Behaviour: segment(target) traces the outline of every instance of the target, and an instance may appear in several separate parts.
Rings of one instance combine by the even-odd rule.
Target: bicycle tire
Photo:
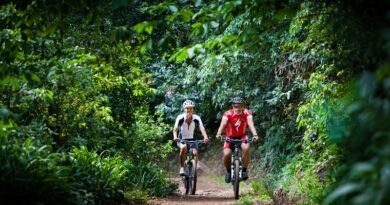
[[[186,194],[190,193],[190,185],[191,187],[190,181],[190,177],[189,177],[191,173],[191,169],[188,167],[191,166],[187,164],[187,161],[185,164],[185,170],[186,176],[185,174],[184,178],[185,194],[188,195]]]
[[[234,177],[233,188],[235,199],[239,199],[239,188],[240,178],[239,174],[240,168],[240,164],[239,160],[234,160]]]
[[[195,195],[197,183],[197,160],[198,162],[197,156],[194,156],[194,159],[192,159],[192,170],[190,178],[191,182],[191,195]]]

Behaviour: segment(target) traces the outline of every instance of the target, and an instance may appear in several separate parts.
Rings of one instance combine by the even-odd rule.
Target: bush
[[[65,159],[65,155],[57,153],[52,153],[50,147],[36,143],[34,139],[30,138],[21,143],[13,139],[9,139],[3,136],[0,140],[0,201],[5,202],[9,202],[14,204],[25,203],[29,203],[58,204],[58,200],[65,204],[77,203],[72,196],[72,192],[77,191],[69,184],[70,172],[70,168],[61,164]]]
[[[148,199],[148,194],[143,191],[136,189],[137,190],[126,191],[124,194],[124,196],[127,202],[129,202],[131,204],[146,204]]]
[[[123,164],[122,158],[118,157],[109,157],[103,158],[99,156],[94,152],[88,151],[86,147],[79,148],[75,148],[70,154],[71,179],[71,183],[76,189],[75,193],[77,200],[87,204],[94,203],[101,203],[105,204],[123,199],[123,180],[127,171]]]
[[[125,165],[128,170],[128,174],[126,183],[129,184],[131,189],[137,189],[142,190],[146,192],[150,195],[159,196],[165,196],[173,192],[177,189],[177,185],[168,181],[166,174],[161,168],[157,167],[157,165],[140,163],[126,163]]]
[[[385,204],[390,201],[390,186],[388,182],[390,181],[390,128],[388,122],[390,122],[390,84],[389,71],[388,67],[384,67],[380,70],[378,70],[376,78],[374,74],[370,73],[365,73],[359,81],[355,98],[357,100],[351,103],[345,111],[349,116],[349,121],[344,123],[345,125],[333,139],[343,147],[342,158],[344,164],[339,169],[336,185],[334,191],[329,194],[324,203],[325,204],[353,204],[357,205],[364,204]]]

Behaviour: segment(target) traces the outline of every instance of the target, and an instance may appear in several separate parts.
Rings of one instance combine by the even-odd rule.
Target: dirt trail
[[[234,199],[234,195],[233,190],[231,184],[224,184],[216,180],[215,176],[209,175],[212,173],[208,167],[204,163],[199,162],[198,171],[198,177],[197,190],[195,195],[185,195],[185,191],[183,186],[180,177],[172,179],[177,182],[179,186],[179,191],[175,195],[164,198],[155,199],[150,201],[149,204],[156,205],[176,205],[180,204],[203,205],[210,205],[214,204],[223,205],[227,205],[236,204],[237,201]],[[243,195],[245,191],[245,183],[241,183],[243,190],[239,192]],[[223,176],[217,176],[222,179]]]

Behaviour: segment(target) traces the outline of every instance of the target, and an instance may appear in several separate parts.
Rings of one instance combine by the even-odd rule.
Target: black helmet
[[[237,96],[233,98],[230,102],[233,104],[240,104],[244,103],[244,102],[243,98]]]

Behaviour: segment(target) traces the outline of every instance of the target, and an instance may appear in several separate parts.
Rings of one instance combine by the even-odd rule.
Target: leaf
[[[12,113],[6,106],[0,105],[0,119],[7,119]]]
[[[195,2],[195,6],[198,7],[201,5],[202,1],[203,0],[196,0]]]
[[[140,49],[140,53],[142,54],[146,54],[145,53],[147,50],[152,48],[152,41],[150,38],[149,40],[143,43]]]
[[[165,37],[164,37],[160,39],[157,44],[159,47],[164,45],[164,43],[165,43],[167,38]]]
[[[139,23],[134,26],[133,27],[133,28],[137,33],[141,33],[145,30],[146,29],[144,28],[148,26],[148,22],[146,21]]]
[[[214,21],[210,21],[212,22],[210,23],[212,28],[217,28],[219,25],[219,23]]]
[[[187,9],[186,9],[181,12],[181,13],[183,20],[183,21],[188,22],[190,22],[194,14],[191,10]]]
[[[51,91],[47,91],[46,93],[45,91],[45,96],[46,100],[51,101],[53,100],[54,93]]]
[[[152,34],[153,29],[153,25],[149,25],[145,27],[145,30],[149,35]]]
[[[187,53],[189,57],[189,58],[193,58],[195,55],[195,51],[194,53],[195,47],[190,47],[192,48],[187,49]]]
[[[31,79],[35,81],[36,82],[40,83],[41,81],[41,80],[36,74],[32,73],[31,75]]]
[[[22,61],[25,60],[25,57],[23,52],[16,51],[15,54],[15,56],[17,59]]]
[[[88,25],[91,21],[93,17],[94,12],[93,11],[89,11],[86,16],[85,19],[85,23]]]
[[[331,203],[338,198],[349,194],[350,193],[358,191],[364,187],[360,184],[354,183],[348,183],[339,187],[330,194],[325,200],[323,204],[326,205],[327,205]]]
[[[179,10],[178,9],[176,6],[172,5],[170,7],[169,5],[169,10],[173,12],[174,13],[175,13]]]
[[[202,24],[202,26],[204,30],[203,35],[206,35],[208,32],[208,24],[206,23],[204,24]]]
[[[358,163],[354,165],[352,169],[350,174],[352,175],[350,176],[357,176],[362,175],[366,173],[371,172],[374,170],[374,165],[370,163],[366,162],[360,162],[362,163]]]
[[[189,58],[187,51],[187,49],[185,48],[182,49],[172,55],[169,59],[169,61],[177,60],[175,61],[180,62],[184,60]]]
[[[124,6],[128,4],[129,3],[128,0],[113,0],[112,3],[114,9],[116,9],[122,6]]]

